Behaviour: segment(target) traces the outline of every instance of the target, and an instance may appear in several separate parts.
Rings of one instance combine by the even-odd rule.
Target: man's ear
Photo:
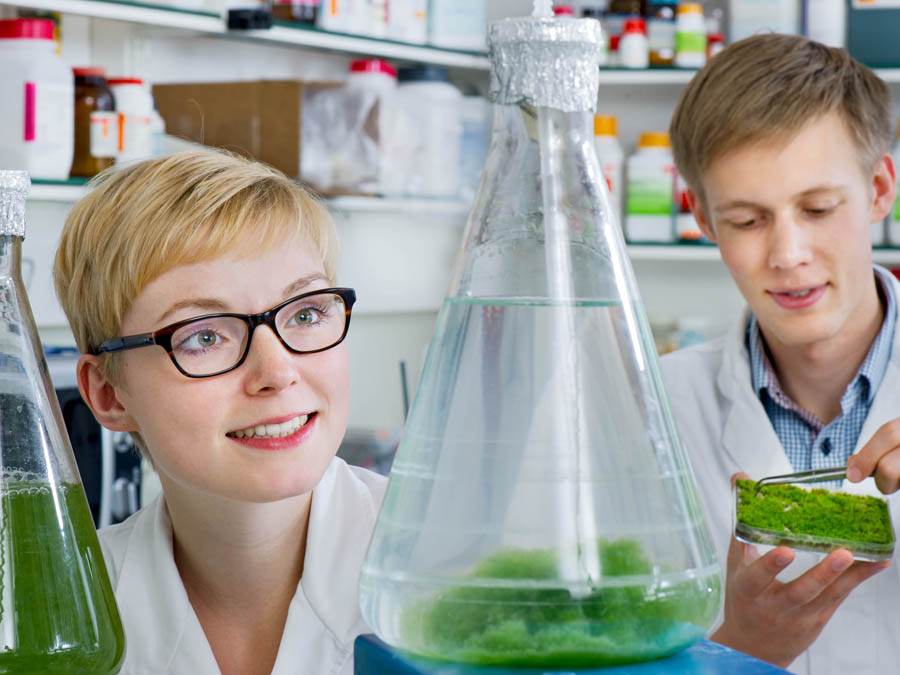
[[[118,399],[118,391],[104,375],[99,365],[99,357],[92,355],[82,355],[79,359],[76,368],[78,387],[82,397],[91,410],[96,419],[102,426],[114,431],[138,431],[137,425]]]
[[[716,241],[715,235],[713,230],[705,215],[703,206],[698,196],[690,187],[685,190],[686,200],[698,226],[703,234],[712,242]]]
[[[875,223],[881,220],[890,212],[893,207],[897,192],[896,169],[890,154],[885,154],[876,163],[873,173],[872,180],[874,191],[874,198],[872,206],[872,213],[870,223]]]

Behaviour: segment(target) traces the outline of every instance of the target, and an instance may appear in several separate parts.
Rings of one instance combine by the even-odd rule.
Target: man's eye
[[[823,217],[829,215],[833,210],[832,206],[825,208],[807,208],[806,211],[808,214],[814,217]]]

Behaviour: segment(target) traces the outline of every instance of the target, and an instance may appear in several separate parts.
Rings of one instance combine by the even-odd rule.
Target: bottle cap
[[[646,34],[646,26],[643,18],[635,17],[626,19],[623,29],[623,34]]]
[[[558,19],[525,17],[501,19],[491,24],[488,33],[488,43],[491,68],[490,100],[501,105],[528,105],[549,107],[566,112],[593,111],[596,106],[600,75],[600,61],[603,54],[603,35],[601,25],[598,21],[587,19]]]
[[[53,40],[54,25],[53,21],[49,19],[25,18],[19,19],[0,19],[0,39],[36,39]]]
[[[444,67],[429,65],[421,65],[419,66],[405,67],[400,69],[397,74],[398,82],[402,83],[425,82],[449,82],[447,71]]]
[[[607,116],[599,115],[594,117],[594,135],[616,136],[617,132],[617,120],[615,116]]]
[[[74,67],[72,70],[75,77],[84,77],[105,78],[106,74],[106,70],[102,67],[92,66],[90,67]]]
[[[669,133],[662,131],[651,131],[642,133],[639,138],[638,147],[644,148],[647,147],[670,147]]]
[[[25,236],[25,204],[28,191],[30,187],[30,181],[28,173],[24,171],[0,170],[0,235]]]
[[[109,78],[106,83],[111,86],[122,85],[143,85],[143,81],[141,78],[125,77],[119,77],[115,78]]]
[[[567,5],[561,5],[553,8],[554,15],[559,16],[575,16],[574,7]]]
[[[702,14],[703,12],[702,5],[698,3],[692,3],[680,3],[677,8],[677,14],[686,14],[691,13]]]
[[[352,61],[350,65],[350,72],[355,73],[383,73],[395,78],[397,75],[397,71],[390,63],[383,59],[378,58],[374,59],[360,59]]]

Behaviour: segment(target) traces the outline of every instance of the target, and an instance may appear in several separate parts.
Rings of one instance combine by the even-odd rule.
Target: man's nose
[[[776,269],[789,269],[810,262],[812,258],[812,252],[809,239],[810,233],[807,225],[798,221],[795,213],[786,211],[776,215],[769,234],[768,251],[768,262],[770,267]]]

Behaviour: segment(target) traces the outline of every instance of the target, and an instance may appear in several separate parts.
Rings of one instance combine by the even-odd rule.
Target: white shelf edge
[[[32,184],[29,191],[28,196],[28,201],[44,201],[73,202],[77,201],[87,193],[87,186],[83,185]]]
[[[320,31],[297,29],[277,25],[267,30],[232,31],[225,34],[230,38],[248,38],[260,41],[286,44],[351,53],[369,55],[406,61],[425,62],[449,67],[485,70],[490,69],[490,61],[486,56],[409,44],[386,41],[366,37],[331,33]]]
[[[642,85],[665,84],[687,84],[697,72],[696,70],[670,69],[637,69],[633,70],[617,69],[606,69],[600,68],[600,85]]]
[[[11,0],[10,5],[31,8],[134,23],[176,28],[189,31],[221,34],[225,32],[224,20],[219,16],[196,14],[159,8],[92,0]]]
[[[331,209],[344,212],[393,213],[416,213],[453,216],[467,216],[471,208],[471,203],[459,200],[437,199],[415,199],[350,196],[327,198],[326,202]]]
[[[626,249],[631,260],[644,261],[704,262],[720,262],[718,250],[715,246],[701,245],[671,245],[629,244]]]

